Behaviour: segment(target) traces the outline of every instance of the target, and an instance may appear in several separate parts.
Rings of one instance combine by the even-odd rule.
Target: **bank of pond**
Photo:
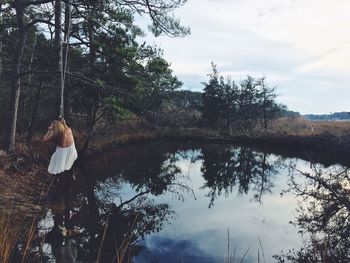
[[[276,154],[265,145],[259,149],[243,144],[156,141],[131,145],[89,156],[83,160],[70,172],[51,178],[28,200],[19,197],[15,192],[0,195],[2,208],[0,223],[3,230],[0,239],[2,262],[56,262],[232,262],[349,262],[350,174],[345,163],[329,155],[326,163],[312,158],[315,154],[306,153],[297,157],[296,152],[278,150]],[[3,187],[12,181],[3,181]]]

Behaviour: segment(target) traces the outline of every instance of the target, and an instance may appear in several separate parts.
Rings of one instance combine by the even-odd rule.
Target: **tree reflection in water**
[[[278,262],[301,262],[306,263],[331,262],[338,263],[350,262],[350,223],[349,219],[350,215],[350,169],[338,166],[331,168],[323,168],[318,165],[311,165],[311,169],[307,172],[298,170],[296,167],[292,167],[294,172],[291,177],[290,186],[290,191],[301,198],[298,211],[298,217],[292,223],[298,227],[303,235],[307,237],[302,249],[290,251],[281,255],[275,256]],[[307,181],[302,183],[298,182],[300,176],[306,177]]]
[[[261,203],[263,194],[270,192],[273,185],[273,179],[281,165],[281,160],[274,158],[270,155],[260,152],[256,152],[250,148],[244,147],[245,146],[237,147],[229,146],[225,147],[218,145],[210,145],[202,147],[202,154],[197,158],[203,161],[201,171],[206,182],[202,189],[209,188],[209,192],[207,195],[210,199],[209,207],[212,207],[216,198],[222,194],[227,195],[231,194],[236,187],[238,187],[238,194],[248,194],[249,190],[254,190],[253,199]]]
[[[46,242],[50,245],[52,253],[58,262],[111,262],[132,262],[133,256],[146,252],[138,241],[148,234],[160,231],[165,223],[175,217],[168,204],[157,204],[152,197],[170,192],[181,199],[184,191],[191,190],[186,184],[180,171],[176,164],[178,160],[176,153],[155,153],[143,155],[144,160],[138,160],[138,165],[128,165],[120,166],[112,164],[106,173],[114,176],[109,176],[102,173],[94,175],[95,170],[82,170],[73,186],[69,184],[71,176],[66,177],[61,183],[55,184],[56,188],[52,190],[51,196],[56,195],[64,204],[61,209],[52,208],[57,205],[57,200],[51,204],[50,210],[53,214],[54,226],[47,235]],[[127,183],[134,189],[134,195],[126,198],[120,194],[121,187]]]
[[[184,164],[191,166],[194,162],[201,167],[197,171],[204,181],[200,191],[204,190],[209,198],[209,207],[213,206],[216,199],[223,195],[230,195],[236,191],[241,195],[251,194],[254,201],[262,202],[264,194],[270,193],[274,185],[273,181],[284,161],[281,157],[270,154],[259,152],[244,146],[237,147],[221,145],[206,145],[202,146],[157,143],[144,146],[131,146],[98,156],[88,161],[75,170],[76,181],[72,179],[72,175],[68,173],[60,177],[54,184],[47,199],[42,206],[41,214],[37,217],[39,221],[31,251],[44,251],[41,260],[45,262],[55,260],[59,262],[132,262],[133,256],[142,254],[151,257],[141,241],[146,235],[160,231],[164,226],[174,218],[175,214],[168,203],[161,203],[156,197],[171,194],[182,200],[185,193],[195,193],[188,185],[191,180],[189,172],[190,168],[183,168]],[[18,247],[26,246],[24,240]],[[42,215],[46,209],[46,216]]]

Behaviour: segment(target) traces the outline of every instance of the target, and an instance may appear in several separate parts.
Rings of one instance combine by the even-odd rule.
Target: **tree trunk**
[[[96,60],[96,46],[94,40],[94,26],[95,12],[97,12],[88,6],[88,15],[89,19],[88,26],[88,36],[90,45],[89,50],[89,59],[90,69],[90,73],[93,73]]]
[[[69,3],[65,3],[65,11],[64,28],[64,40],[67,41],[68,41],[68,37],[69,35],[68,33],[70,21],[70,16],[71,8]],[[63,64],[64,66],[66,62],[65,59],[65,55],[63,58]],[[66,51],[66,45],[64,48],[64,55]]]
[[[24,94],[24,98],[22,103],[23,104],[18,107],[22,107],[24,115],[24,123],[27,124],[29,123],[29,119],[28,114],[29,116],[29,110],[27,110],[27,107],[28,101],[30,105],[30,97],[28,94]],[[31,72],[33,63],[34,62],[35,50],[37,43],[37,35],[34,36],[34,41],[31,52],[28,68],[28,72]],[[35,86],[33,85],[32,84],[33,74],[28,74],[28,84],[32,86]],[[29,107],[30,109],[30,106]]]
[[[82,159],[85,154],[87,149],[88,149],[90,140],[92,138],[94,131],[95,124],[96,124],[98,120],[96,119],[98,107],[94,107],[94,108],[90,110],[92,111],[90,116],[90,118],[88,114],[87,121],[87,128],[88,126],[87,136],[84,141],[83,145],[79,153],[80,158]]]
[[[55,23],[54,42],[54,54],[56,69],[58,69],[60,68],[59,64],[63,62],[62,61],[60,58],[60,53],[62,40],[61,35],[62,35],[61,16],[61,4],[62,6],[61,0],[55,0],[54,10],[55,18]]]
[[[264,110],[264,117],[263,115],[264,121],[264,130],[266,133],[267,129],[267,121],[268,123],[267,116],[267,110],[265,105]]]
[[[35,50],[37,43],[37,35],[35,35],[34,40],[33,46],[32,48],[32,52],[30,58],[29,66],[28,67],[28,68],[29,73],[32,69],[33,62],[34,60]],[[28,79],[29,84],[31,84],[32,80],[32,74],[29,74]]]
[[[42,79],[38,87],[36,97],[33,108],[29,125],[29,126],[26,140],[28,144],[32,138],[34,129],[34,127],[37,115],[37,111],[39,104],[40,99],[41,91],[44,85],[44,81]]]
[[[231,113],[231,109],[227,110],[229,111],[227,114],[227,126],[229,133],[230,136],[232,133],[232,120]]]
[[[69,50],[69,32],[71,29],[71,5],[69,0],[65,3],[65,10],[64,31],[64,47],[62,50],[62,70],[64,70],[64,72],[68,71],[68,66],[69,66],[68,62]],[[65,77],[62,81],[64,82],[62,83],[61,84],[61,92],[63,92],[63,98],[64,102],[63,106],[62,113],[63,116],[67,116],[69,112],[68,90],[65,89]]]
[[[16,49],[13,60],[10,89],[9,115],[9,118],[7,123],[7,127],[5,145],[6,150],[10,152],[14,150],[16,133],[16,129],[18,106],[20,94],[20,73],[22,61],[22,58],[27,37],[27,30],[23,21],[24,13],[23,0],[15,0],[14,4],[16,11],[16,17],[18,25],[18,32],[19,38],[17,44]]]
[[[54,60],[55,70],[62,72],[63,67],[62,58],[62,51],[61,47],[62,41],[62,21],[61,17],[62,9],[62,1],[60,0],[55,0],[54,10],[55,18],[55,26],[54,47]],[[61,78],[58,82],[57,94],[56,91],[57,97],[57,108],[56,117],[60,116],[61,106],[61,89],[62,81]]]

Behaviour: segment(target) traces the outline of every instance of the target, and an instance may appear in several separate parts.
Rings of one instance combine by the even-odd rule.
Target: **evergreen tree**
[[[202,117],[208,125],[216,128],[225,126],[228,132],[231,134],[233,125],[244,131],[250,131],[259,125],[266,131],[268,127],[268,123],[272,120],[280,116],[286,110],[285,106],[277,103],[275,89],[268,86],[265,81],[265,77],[258,79],[249,76],[241,82],[237,84],[229,78],[225,78],[219,75],[216,65],[212,63],[212,67],[213,73],[209,74],[210,79],[208,83],[204,83],[203,102]]]
[[[222,111],[219,117],[226,121],[226,125],[229,132],[231,135],[232,129],[232,125],[239,117],[239,106],[238,102],[239,94],[239,87],[229,78],[227,78],[226,83],[222,77],[221,78],[221,87],[223,87],[222,100],[223,101],[222,106]]]
[[[220,121],[220,117],[222,113],[223,97],[223,87],[221,86],[222,82],[218,73],[216,65],[212,61],[212,70],[213,72],[208,75],[210,79],[208,83],[204,83],[204,90],[202,99],[203,103],[203,107],[202,116],[206,123],[214,127],[218,125]]]

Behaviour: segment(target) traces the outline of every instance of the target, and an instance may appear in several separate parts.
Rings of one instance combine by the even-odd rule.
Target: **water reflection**
[[[306,238],[302,250],[294,250],[275,257],[280,262],[304,262],[308,263],[325,262],[350,262],[350,194],[350,171],[347,167],[337,166],[326,169],[319,165],[312,164],[309,170],[301,170],[296,167],[292,167],[293,173],[291,177],[290,186],[289,190],[302,199],[299,206],[297,218],[292,223],[298,227],[300,231]],[[306,182],[300,182],[300,176],[306,178]]]
[[[97,188],[94,178],[81,176],[71,187],[72,178],[70,174],[58,181],[50,194],[49,212],[53,215],[48,219],[53,221],[53,225],[50,231],[44,235],[45,241],[49,246],[47,256],[59,262],[131,262],[133,256],[138,255],[143,251],[143,247],[138,244],[138,240],[150,233],[160,231],[163,225],[174,216],[168,204],[157,204],[147,196],[150,190],[142,190],[129,199],[119,203],[113,202],[111,198],[104,199],[102,193],[106,194],[105,188],[118,187],[119,182],[112,180],[105,184],[100,184]],[[40,225],[47,226],[48,222],[41,222]],[[89,174],[84,171],[84,175]]]
[[[206,195],[210,198],[210,208],[214,203],[215,199],[222,194],[228,195],[232,193],[236,186],[239,194],[247,194],[249,190],[254,191],[253,198],[261,203],[263,194],[270,192],[273,185],[273,177],[276,175],[281,163],[281,160],[269,157],[266,153],[256,152],[250,148],[244,147],[223,147],[220,145],[209,145],[203,147],[201,153],[197,158],[204,161],[201,170],[204,178],[206,182],[203,188],[208,188],[210,192]]]
[[[272,255],[282,250],[296,248],[295,252],[284,253],[275,257],[278,262],[318,262],[305,260],[315,248],[325,244],[329,247],[337,245],[342,252],[348,244],[347,236],[348,205],[346,197],[349,188],[347,171],[326,178],[319,168],[304,173],[308,163],[261,152],[242,146],[173,144],[156,143],[146,145],[132,146],[95,156],[70,173],[57,177],[47,196],[40,201],[36,211],[31,207],[25,207],[31,211],[23,222],[29,234],[32,225],[33,232],[30,242],[24,237],[20,238],[15,250],[12,262],[21,262],[23,254],[32,255],[33,262],[179,262],[222,262],[227,245],[226,232],[229,227],[232,234],[231,245],[236,251],[238,262],[249,246],[250,251],[245,258],[245,262],[257,262],[256,254],[264,252],[269,263]],[[299,251],[300,240],[288,225],[298,197],[304,197],[295,223],[302,231],[312,233],[312,242],[308,243],[305,249]],[[311,183],[305,185],[305,178],[292,176],[289,186],[285,183],[288,179],[286,166],[296,162],[291,171],[297,170]],[[342,238],[336,239],[335,233],[342,229]],[[288,187],[290,191],[285,193],[282,200],[279,194]],[[28,212],[20,211],[23,216]],[[26,253],[25,247],[31,248]],[[262,252],[262,244],[266,250]],[[1,198],[0,203],[6,199]]]
[[[90,177],[97,178],[98,180],[119,182],[120,184],[129,183],[136,192],[145,191],[156,196],[163,194],[165,192],[170,191],[180,195],[184,188],[186,188],[186,184],[181,184],[179,180],[184,177],[176,163],[179,160],[181,152],[186,155],[186,150],[183,151],[180,147],[175,144],[167,144],[156,143],[145,146],[132,146],[108,153],[93,160],[93,162],[89,161],[85,166],[86,171]],[[110,191],[109,186],[103,190]],[[181,188],[177,191],[177,184]],[[191,149],[188,146],[183,149]]]

